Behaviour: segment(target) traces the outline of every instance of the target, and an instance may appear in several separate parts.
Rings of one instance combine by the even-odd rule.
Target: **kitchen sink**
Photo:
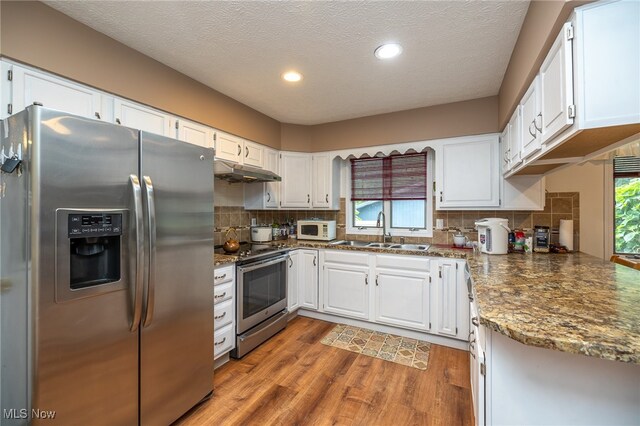
[[[380,248],[384,248],[398,250],[404,250],[427,251],[430,247],[430,245],[404,244],[384,243],[374,242],[354,241],[350,240],[340,240],[335,242],[330,243],[331,246],[344,246],[359,247]]]

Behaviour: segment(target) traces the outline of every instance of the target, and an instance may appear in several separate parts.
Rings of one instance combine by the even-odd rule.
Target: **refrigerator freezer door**
[[[138,131],[93,120],[85,119],[34,106],[27,109],[31,122],[28,132],[31,142],[28,174],[31,182],[31,287],[33,291],[33,373],[32,408],[56,411],[55,419],[42,421],[47,424],[136,424],[138,420],[138,332],[130,332],[133,310],[131,296],[135,263],[134,221],[131,215],[133,200],[129,176],[138,172]],[[73,221],[81,218],[94,225],[78,225],[77,230],[91,228],[104,234],[106,225],[111,223],[113,237],[79,236],[72,242]],[[56,274],[61,265],[55,259],[65,259],[63,266],[72,272],[65,274]]]
[[[143,324],[141,329],[140,376],[141,425],[170,424],[209,394],[213,387],[213,300],[212,296],[213,256],[213,150],[162,137],[141,132],[141,172],[145,202],[146,227],[155,219],[155,248],[150,245],[147,237],[146,259],[153,258],[146,275],[145,306],[143,310]],[[147,235],[153,236],[153,229],[146,229]]]

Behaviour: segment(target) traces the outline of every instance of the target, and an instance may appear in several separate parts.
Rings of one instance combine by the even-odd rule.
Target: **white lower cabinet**
[[[289,312],[292,312],[296,310],[300,307],[299,296],[299,284],[300,280],[299,277],[300,269],[299,265],[300,259],[300,250],[293,250],[289,255],[287,274],[287,307]]]
[[[431,326],[430,315],[431,293],[429,259],[407,256],[375,255],[375,322],[426,331],[430,330]]]
[[[380,324],[435,334],[464,341],[468,340],[469,320],[466,286],[464,279],[465,260],[389,254],[374,254],[341,250],[322,250],[320,254],[321,266],[320,288],[322,312]]]
[[[436,283],[435,318],[435,332],[439,334],[462,339],[468,339],[468,305],[465,300],[467,294],[462,288],[461,283],[464,283],[464,261],[458,261],[454,259],[444,259],[438,261],[434,272],[434,279]]]
[[[304,249],[299,251],[299,267],[300,269],[298,275],[299,280],[298,284],[299,294],[298,293],[300,307],[308,309],[317,310],[318,308],[318,296],[319,292],[318,283],[318,266],[319,262],[317,250],[312,250]]]
[[[369,266],[356,266],[326,262],[323,266],[323,271],[324,297],[323,306],[324,312],[328,312],[360,319],[369,319]]]
[[[213,303],[214,326],[213,347],[213,351],[214,359],[218,358],[235,348],[235,308],[236,304],[235,289],[235,264],[219,267],[214,270]]]

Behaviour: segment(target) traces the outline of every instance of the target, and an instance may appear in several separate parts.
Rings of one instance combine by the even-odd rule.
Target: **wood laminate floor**
[[[428,368],[424,371],[321,344],[320,340],[335,324],[303,317],[298,317],[289,323],[286,329],[240,360],[233,360],[216,370],[214,376],[214,396],[185,415],[175,423],[182,426],[201,425],[335,425],[469,425],[473,423],[468,356],[467,352],[432,344]]]

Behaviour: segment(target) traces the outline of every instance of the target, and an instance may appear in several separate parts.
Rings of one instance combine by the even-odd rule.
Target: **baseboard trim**
[[[458,340],[436,335],[379,324],[356,319],[342,317],[330,314],[302,309],[298,309],[297,315],[321,320],[334,323],[350,325],[405,337],[413,338],[448,347],[461,350],[468,351],[468,342]]]

